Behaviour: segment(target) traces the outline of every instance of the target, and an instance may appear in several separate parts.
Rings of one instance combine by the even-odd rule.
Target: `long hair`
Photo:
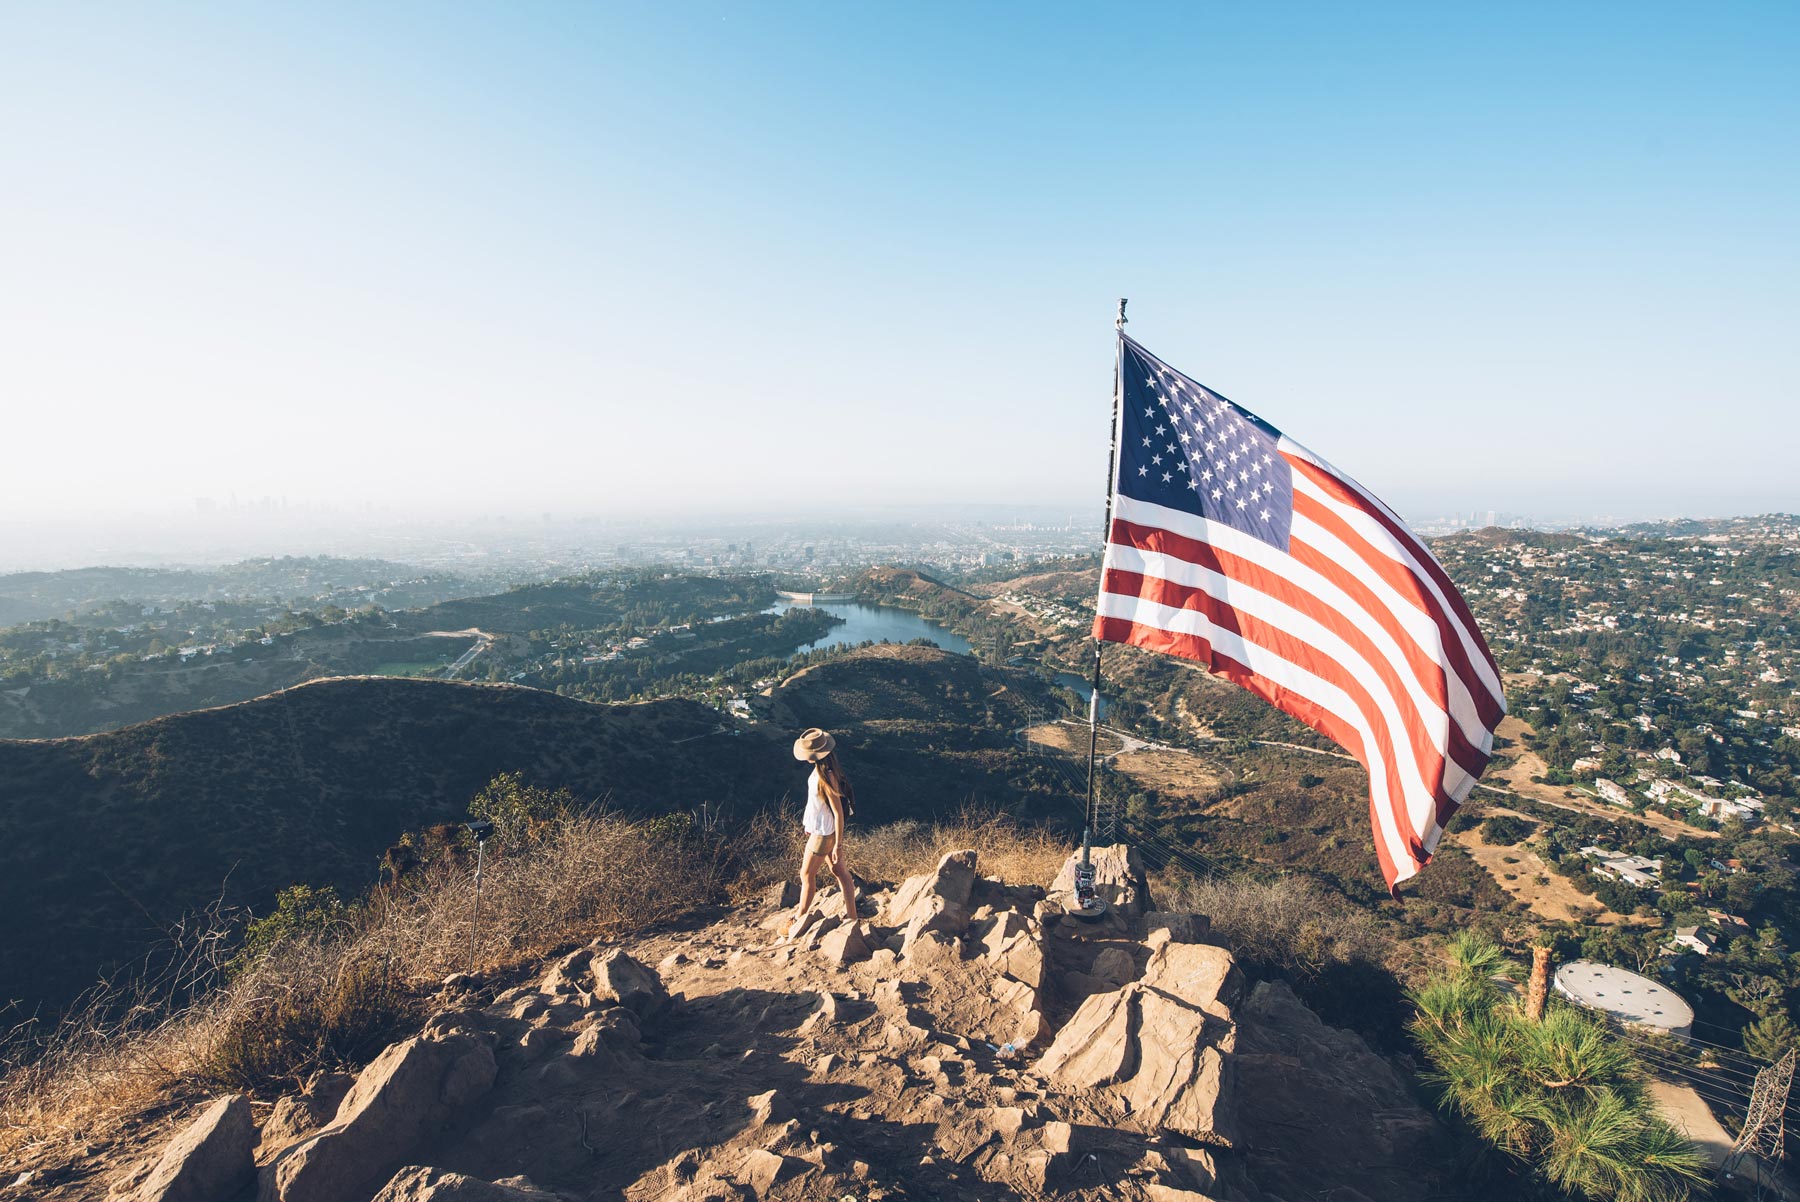
[[[854,812],[854,793],[834,750],[817,762],[816,769],[818,775],[820,797],[829,807],[835,803],[847,820]]]

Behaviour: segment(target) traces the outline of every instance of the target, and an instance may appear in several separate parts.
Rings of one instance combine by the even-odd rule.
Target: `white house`
[[[1595,783],[1596,789],[1600,797],[1611,804],[1629,807],[1632,803],[1630,794],[1626,789],[1615,781],[1607,778],[1598,778]]]
[[[1678,927],[1674,936],[1666,948],[1670,952],[1691,951],[1700,955],[1709,955],[1716,945],[1713,937],[1696,926]]]
[[[1765,806],[1763,802],[1753,799],[1724,799],[1710,798],[1703,800],[1699,808],[1704,816],[1722,822],[1735,819],[1748,823],[1759,821]]]

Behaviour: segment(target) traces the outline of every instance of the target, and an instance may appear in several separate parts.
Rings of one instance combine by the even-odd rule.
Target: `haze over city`
[[[722,512],[808,519],[946,505],[968,515],[1018,505],[1098,520],[1109,407],[1114,297],[1130,296],[1133,335],[1360,479],[1414,519],[1483,512],[1622,519],[1792,510],[1799,302],[1792,7],[1528,8],[1488,14],[1431,7],[1252,9],[914,6],[875,9],[695,4],[644,8],[419,9],[48,6],[11,10],[0,43],[0,382],[11,454],[0,492],[9,566],[66,566],[95,554],[176,554],[233,513],[304,512],[323,545],[368,522],[698,518]]]

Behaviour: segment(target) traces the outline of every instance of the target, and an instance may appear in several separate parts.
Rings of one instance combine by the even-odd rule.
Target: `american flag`
[[[1498,669],[1463,599],[1421,540],[1380,500],[1262,419],[1170,367],[1122,333],[1119,447],[1094,636],[1198,661],[1343,746],[1368,769],[1376,854],[1391,891],[1428,861],[1450,817],[1487,765],[1505,702]]]

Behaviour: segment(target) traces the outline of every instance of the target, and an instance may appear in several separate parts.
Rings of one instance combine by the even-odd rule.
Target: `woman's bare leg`
[[[847,860],[840,849],[831,861],[832,870],[838,882],[844,902],[844,919],[854,922],[858,917],[855,884],[847,865]]]
[[[809,913],[816,891],[816,879],[820,856],[810,851],[803,855],[800,879],[801,888],[799,899],[789,926],[790,931]]]

